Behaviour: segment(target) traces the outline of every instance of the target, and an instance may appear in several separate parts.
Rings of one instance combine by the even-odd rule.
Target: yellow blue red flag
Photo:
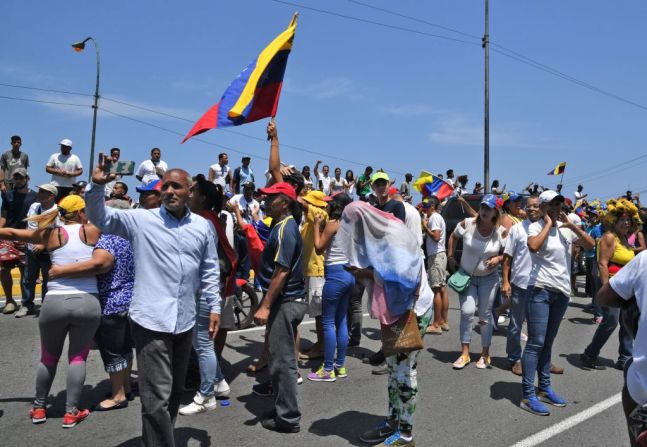
[[[566,162],[562,162],[558,164],[553,170],[549,171],[547,175],[560,175],[564,173],[565,172]]]
[[[222,96],[221,100],[204,114],[187,134],[182,143],[194,136],[215,128],[235,126],[259,120],[263,118],[276,116],[284,75],[296,30],[298,13],[295,13],[287,29],[278,36],[261,52],[257,58],[234,79]]]

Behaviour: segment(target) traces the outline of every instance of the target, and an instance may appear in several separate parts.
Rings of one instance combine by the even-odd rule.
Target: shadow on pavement
[[[369,339],[378,341],[381,340],[381,330],[377,328],[363,328],[362,330],[362,334]]]
[[[434,359],[439,361],[443,363],[453,363],[459,356],[461,352],[453,351],[441,351],[433,348],[429,348],[426,350],[433,355]]]
[[[200,447],[207,447],[212,445],[211,438],[207,431],[188,427],[175,428],[175,445],[178,447],[188,446],[189,440],[194,440],[198,441]],[[141,437],[135,437],[117,445],[117,447],[140,447],[142,443]]]
[[[560,357],[564,357],[570,365],[585,371],[592,371],[592,369],[586,366],[580,359],[580,353],[573,353],[571,354],[561,354]],[[614,367],[615,363],[612,359],[598,357],[598,362],[601,368],[601,369],[612,368]]]
[[[506,399],[516,406],[518,405],[522,397],[521,382],[505,382],[499,381],[492,384],[490,388],[490,397],[494,400],[501,400]]]
[[[568,318],[568,321],[576,325],[593,325],[594,323],[592,318],[588,317],[571,317],[573,318]]]
[[[362,432],[368,430],[384,421],[384,415],[376,415],[354,411],[347,411],[328,419],[321,419],[313,422],[309,429],[309,432],[321,437],[336,436],[346,440],[348,445],[361,446],[367,445],[358,439]]]

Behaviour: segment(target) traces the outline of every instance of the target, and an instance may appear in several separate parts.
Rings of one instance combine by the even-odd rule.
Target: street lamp
[[[96,53],[96,64],[97,68],[96,73],[96,84],[94,96],[93,115],[92,136],[91,140],[90,161],[90,167],[88,175],[88,178],[91,179],[93,168],[95,144],[96,128],[99,93],[100,65],[99,48],[95,39],[91,37],[88,37],[81,42],[73,43],[72,48],[77,52],[82,52],[85,48],[85,42],[92,41],[94,45]]]

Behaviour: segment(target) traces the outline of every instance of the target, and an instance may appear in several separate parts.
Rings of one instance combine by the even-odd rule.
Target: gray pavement
[[[566,408],[551,408],[552,414],[547,417],[534,416],[517,408],[521,394],[520,378],[508,371],[505,356],[505,328],[493,337],[493,369],[479,370],[474,367],[480,347],[480,335],[473,333],[473,363],[460,372],[450,368],[459,353],[457,296],[450,295],[450,333],[425,337],[425,349],[419,356],[418,379],[420,390],[414,430],[418,446],[510,446],[559,423],[620,392],[622,385],[622,373],[612,368],[618,345],[616,332],[601,354],[609,367],[600,371],[584,370],[578,361],[578,356],[590,340],[595,328],[583,307],[590,298],[574,298],[563,321],[553,353],[553,361],[567,370],[563,376],[553,376],[553,387],[570,401]],[[306,381],[299,389],[303,416],[301,433],[294,435],[283,435],[267,432],[258,424],[257,415],[270,408],[271,400],[251,395],[251,387],[258,379],[243,372],[251,359],[261,352],[263,331],[258,329],[229,334],[224,370],[232,389],[230,405],[205,414],[189,417],[179,416],[176,427],[177,446],[328,446],[365,445],[358,440],[358,434],[382,420],[386,407],[386,377],[370,375],[371,367],[361,362],[362,357],[380,347],[376,321],[364,318],[365,326],[361,347],[350,350],[347,365],[350,377],[331,383],[314,383]],[[63,414],[66,362],[63,356],[52,390],[47,424],[33,426],[27,415],[33,397],[34,369],[39,359],[39,339],[36,317],[20,319],[0,314],[0,370],[4,374],[0,391],[0,446],[36,445],[59,446],[68,445],[137,446],[140,429],[140,406],[137,399],[126,409],[103,413],[95,413],[77,427],[65,431],[60,425]],[[628,446],[621,405],[617,404],[579,424],[555,434],[540,445]],[[82,405],[91,406],[110,388],[98,352],[91,351]],[[314,325],[310,323],[302,327],[305,347],[314,339]],[[304,375],[318,363],[313,362],[300,369]],[[186,404],[192,399],[192,392],[186,392]]]

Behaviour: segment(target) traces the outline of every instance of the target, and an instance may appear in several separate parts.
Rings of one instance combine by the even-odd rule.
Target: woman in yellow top
[[[623,198],[616,200],[608,200],[607,205],[607,210],[603,218],[603,224],[606,231],[598,242],[597,251],[599,277],[602,286],[608,283],[610,278],[614,275],[635,256],[634,249],[628,242],[628,237],[640,227],[641,223],[636,205],[627,200]],[[618,325],[621,309],[603,307],[603,322],[598,327],[591,342],[580,357],[583,364],[592,369],[600,369],[598,356],[602,348]],[[632,337],[621,324],[619,334],[620,342],[618,359],[615,364],[615,368],[622,370],[627,359],[632,358]]]

